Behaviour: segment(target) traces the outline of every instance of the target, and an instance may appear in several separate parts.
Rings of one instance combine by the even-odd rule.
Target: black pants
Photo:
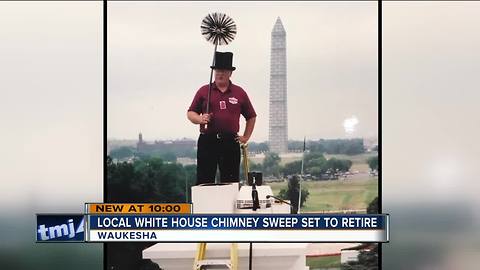
[[[236,139],[236,134],[200,134],[197,146],[197,184],[211,183],[215,183],[215,179],[217,168],[217,164],[219,169],[221,182],[239,182],[240,150],[240,146]]]

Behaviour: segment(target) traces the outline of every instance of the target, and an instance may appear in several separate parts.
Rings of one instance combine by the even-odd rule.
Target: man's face
[[[223,84],[224,84],[228,83],[232,73],[232,71],[223,69],[215,69],[215,79],[216,83]]]

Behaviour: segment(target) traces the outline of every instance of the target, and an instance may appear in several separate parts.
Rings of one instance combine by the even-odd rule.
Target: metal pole
[[[209,89],[207,95],[207,100],[206,113],[209,114],[210,100],[211,90],[213,74],[213,68],[211,68],[211,71],[209,83]],[[217,49],[218,42],[215,42],[214,53],[214,54],[212,62],[212,66],[215,66],[215,56]],[[208,122],[205,126],[205,129],[208,129]]]
[[[300,214],[301,200],[301,182],[302,178],[300,175],[299,182],[299,192],[298,201],[297,210],[297,214]]]
[[[186,171],[184,166],[185,180],[185,202],[188,203],[188,178],[187,171]]]
[[[249,270],[252,270],[252,248],[253,250],[252,246],[252,242],[250,242],[249,251]]]
[[[304,156],[306,145],[305,146],[306,142],[306,137],[304,137],[304,142],[302,156],[301,170],[301,174],[303,177],[304,173]]]
[[[301,182],[303,178],[304,172],[304,157],[306,145],[306,137],[304,137],[304,142],[302,156],[301,170],[301,174],[299,180],[299,194],[298,199],[297,214],[300,214],[301,202],[301,193],[302,191],[301,186]]]

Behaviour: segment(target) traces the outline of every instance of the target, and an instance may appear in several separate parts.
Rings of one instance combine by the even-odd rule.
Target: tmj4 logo
[[[44,224],[39,225],[37,231],[42,241],[49,240],[57,238],[68,237],[69,239],[74,238],[76,234],[84,232],[84,219],[82,219],[80,223],[75,230],[74,225],[73,219],[68,219],[67,224],[61,224],[52,226],[48,226],[48,227]]]

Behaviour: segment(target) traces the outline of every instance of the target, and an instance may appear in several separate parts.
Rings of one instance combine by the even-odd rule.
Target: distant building
[[[287,110],[287,82],[286,59],[286,32],[279,17],[277,19],[271,34],[271,61],[270,80],[269,121],[269,145],[270,151],[278,153],[286,153],[288,150],[288,133]]]
[[[196,146],[197,142],[195,140],[189,139],[184,138],[179,140],[168,140],[156,141],[156,140],[152,143],[147,143],[143,138],[142,133],[139,133],[137,145],[137,152],[142,154],[163,153],[174,153],[177,157],[188,156],[196,150]]]

